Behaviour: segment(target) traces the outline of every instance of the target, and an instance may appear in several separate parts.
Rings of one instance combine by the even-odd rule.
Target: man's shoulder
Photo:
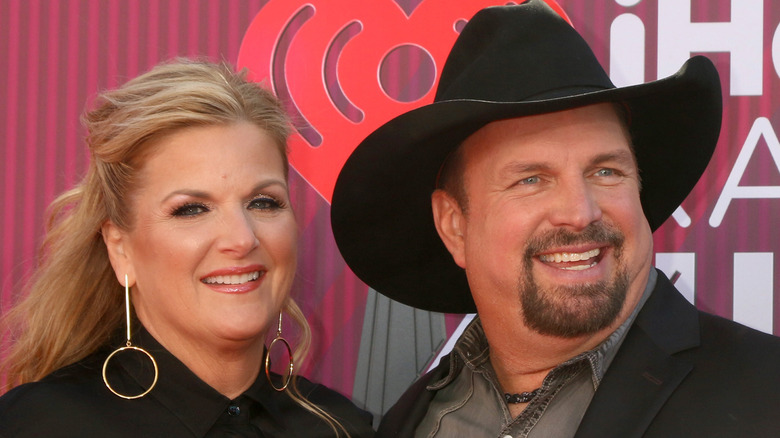
[[[703,341],[719,341],[720,345],[725,342],[734,343],[741,345],[755,345],[773,349],[780,348],[780,337],[765,333],[729,319],[706,312],[699,311],[701,332]]]
[[[716,359],[721,362],[737,364],[743,370],[752,369],[756,371],[764,369],[775,375],[780,367],[780,337],[765,333],[759,331],[728,319],[702,311],[699,315],[699,321],[701,345],[696,354],[702,358],[698,362]],[[776,382],[780,383],[780,376]]]
[[[649,336],[654,344],[667,354],[693,365],[693,375],[732,371],[741,375],[748,370],[753,370],[756,379],[773,369],[780,369],[780,338],[764,333],[728,319],[698,309],[684,298],[664,275],[659,275],[657,283],[652,295],[640,313],[635,324],[637,328]],[[638,349],[650,345],[640,343],[629,349],[632,354]],[[638,333],[629,333],[629,337],[636,337]]]
[[[659,394],[656,401],[662,404],[648,426],[646,436],[772,436],[780,427],[780,418],[774,412],[780,401],[780,338],[761,332],[725,318],[695,309],[681,297],[662,301],[662,306],[646,316],[638,332],[630,333],[626,341],[629,348],[621,353],[605,377],[604,394],[597,399],[607,404],[622,392],[635,393],[639,386],[631,387],[624,383],[636,373],[665,373],[658,368],[684,370],[677,373],[680,382],[670,385],[668,395]],[[648,358],[653,359],[654,368],[646,370]],[[640,351],[641,348],[658,348],[652,353]],[[656,380],[657,385],[668,385],[665,379]],[[651,335],[643,341],[635,342],[647,334]]]
[[[753,436],[757,437],[774,436],[780,428],[780,418],[775,414],[780,401],[780,338],[753,329],[727,319],[704,312],[699,312],[700,346],[676,353],[675,358],[692,365],[690,372],[676,389],[654,421],[647,436],[667,436],[673,432],[688,436],[699,433],[703,436]]]
[[[780,348],[780,338],[764,333],[728,319],[698,309],[683,296],[659,270],[658,280],[651,296],[638,315],[635,325],[639,326],[663,349],[672,354],[684,351],[692,350],[697,354],[719,354],[752,355],[758,349],[765,349],[776,354]]]
[[[383,417],[377,432],[377,437],[392,437],[409,436],[423,418],[436,391],[427,389],[430,384],[441,379],[446,375],[450,368],[451,353],[444,356],[437,366],[422,376],[407,389],[393,406]]]

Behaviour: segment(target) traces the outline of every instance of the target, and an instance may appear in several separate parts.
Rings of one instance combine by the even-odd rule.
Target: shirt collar
[[[556,369],[567,367],[587,359],[591,369],[594,389],[598,388],[600,382],[622,343],[628,330],[655,287],[657,276],[655,269],[651,268],[646,286],[640,299],[629,317],[596,348],[582,353],[558,365]],[[463,366],[469,366],[473,371],[490,365],[489,345],[478,315],[467,327],[453,348],[453,352],[450,356],[450,363],[447,375],[427,387],[431,390],[438,390],[446,386],[456,378]]]
[[[283,413],[278,401],[280,392],[272,388],[266,377],[265,373],[262,370],[254,382],[243,394],[258,403],[270,413],[270,417],[281,426],[284,426],[284,418],[286,417]],[[274,379],[274,385],[277,387],[283,387],[283,378],[276,374],[272,373],[270,378]],[[264,358],[267,353],[267,349],[264,353]],[[294,384],[291,381],[290,385]]]
[[[210,430],[232,402],[229,398],[223,395],[203,381],[166,349],[147,331],[141,326],[133,336],[134,343],[148,351],[155,359],[159,373],[156,385],[152,391],[145,396],[155,399],[193,432],[194,436],[204,436]],[[284,427],[283,416],[277,401],[278,399],[262,371],[251,386],[238,398],[245,396],[258,403],[271,414],[270,417]],[[137,355],[118,355],[116,359],[126,372],[143,387],[147,388],[148,384],[144,385],[140,382],[151,382],[154,371],[150,362],[143,358],[146,365],[139,366]]]
[[[639,301],[629,316],[596,350],[599,357],[598,361],[598,365],[591,364],[594,371],[594,376],[598,376],[598,381],[594,381],[594,387],[597,388],[598,384],[617,353],[624,339],[626,334],[655,287],[657,279],[657,271],[651,266],[646,286]]]

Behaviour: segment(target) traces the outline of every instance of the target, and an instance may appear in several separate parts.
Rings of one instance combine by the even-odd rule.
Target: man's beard
[[[622,261],[621,257],[625,236],[614,227],[602,224],[591,224],[581,233],[574,233],[561,229],[532,238],[528,243],[524,259],[525,274],[518,282],[518,288],[525,324],[541,334],[565,338],[572,338],[594,333],[608,326],[614,322],[621,310],[626,297],[629,282],[627,270]],[[533,273],[533,255],[545,252],[546,249],[579,243],[593,243],[593,242],[612,245],[617,263],[617,268],[612,278],[598,283],[569,286],[558,286],[544,289],[536,283]]]

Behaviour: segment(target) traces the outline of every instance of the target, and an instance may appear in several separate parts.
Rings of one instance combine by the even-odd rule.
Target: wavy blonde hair
[[[23,299],[4,315],[3,328],[12,343],[0,369],[7,377],[6,389],[40,379],[57,369],[81,360],[109,342],[115,333],[122,328],[124,312],[123,287],[116,281],[100,231],[103,223],[109,220],[122,229],[131,229],[130,195],[136,184],[136,174],[143,164],[152,141],[185,127],[217,125],[246,120],[261,128],[274,139],[284,157],[286,177],[288,173],[287,146],[290,124],[282,105],[270,92],[247,79],[245,73],[236,73],[229,65],[178,59],[159,65],[115,90],[106,91],[99,96],[96,108],[83,116],[91,159],[86,175],[77,186],[61,195],[49,206],[46,236],[41,247],[40,262],[27,285]],[[293,356],[298,364],[306,357],[311,340],[311,333],[305,317],[292,298],[288,297],[284,308],[300,329],[300,338]],[[286,393],[301,406],[325,420],[337,435],[348,434],[341,424],[321,408],[307,401],[298,390],[294,380]]]

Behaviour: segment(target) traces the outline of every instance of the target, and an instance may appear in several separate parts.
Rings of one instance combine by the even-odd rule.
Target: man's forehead
[[[505,163],[500,169],[502,172],[515,173],[522,173],[552,170],[567,163],[569,158],[565,157],[562,161],[560,156],[549,156],[529,153],[525,155],[521,155]],[[609,164],[628,168],[636,166],[636,162],[632,152],[626,147],[616,147],[611,150],[607,150],[582,154],[578,159],[578,163],[584,167],[588,167]],[[571,153],[581,152],[572,148]]]
[[[549,113],[500,120],[489,123],[465,139],[461,146],[468,155],[481,155],[486,153],[497,152],[508,146],[527,146],[529,156],[522,161],[533,161],[544,156],[548,149],[551,154],[571,149],[572,152],[596,155],[612,154],[619,155],[621,150],[631,155],[632,151],[628,129],[623,118],[618,114],[613,103],[605,103]]]

